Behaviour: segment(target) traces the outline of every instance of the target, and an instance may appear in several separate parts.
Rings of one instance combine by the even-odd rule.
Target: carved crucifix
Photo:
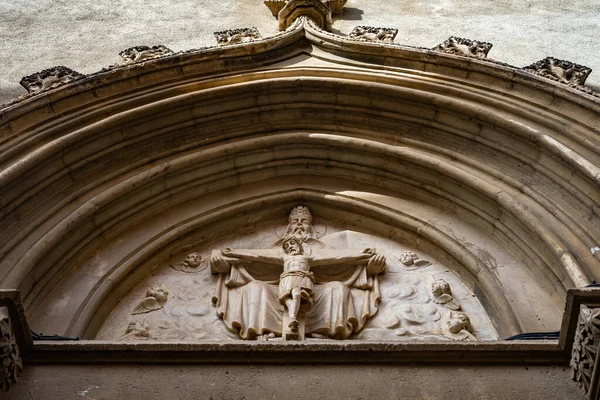
[[[363,250],[349,249],[323,249],[306,252],[303,247],[301,239],[295,236],[288,236],[282,242],[281,249],[253,250],[234,250],[229,248],[213,251],[211,262],[211,271],[222,275],[231,274],[232,266],[253,264],[278,270],[282,270],[278,283],[278,294],[279,302],[284,305],[287,311],[283,317],[282,336],[286,339],[302,340],[304,336],[304,315],[312,308],[315,291],[315,279],[311,268],[325,266],[342,266],[351,269],[366,269],[366,274],[371,275],[379,274],[385,267],[385,256],[376,253],[375,249],[368,248]],[[250,306],[268,307],[268,304],[255,304]]]

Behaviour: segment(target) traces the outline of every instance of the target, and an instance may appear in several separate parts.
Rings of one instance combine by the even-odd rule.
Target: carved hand
[[[218,272],[219,273],[225,273],[229,272],[230,268],[230,264],[222,257],[218,255],[213,255],[211,258],[211,269],[214,273]]]
[[[369,260],[367,264],[367,272],[368,274],[375,275],[384,272],[386,260],[384,255],[376,254],[369,259]]]
[[[376,251],[375,250],[374,248],[365,248],[363,251],[364,254],[373,255],[374,255]]]
[[[225,248],[221,250],[222,254],[227,255],[231,254],[233,251],[233,249],[231,248]]]

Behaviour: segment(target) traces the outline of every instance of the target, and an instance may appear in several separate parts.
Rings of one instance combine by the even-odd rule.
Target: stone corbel
[[[57,66],[23,77],[19,83],[27,90],[29,94],[36,94],[76,81],[85,77],[85,75],[63,66]]]

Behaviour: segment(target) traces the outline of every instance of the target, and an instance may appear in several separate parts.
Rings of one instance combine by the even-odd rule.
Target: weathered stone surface
[[[58,66],[52,68],[46,69],[42,71],[22,78],[20,84],[27,89],[30,94],[37,94],[75,81],[83,78],[83,75],[69,68],[62,66]]]
[[[394,39],[398,33],[398,29],[361,26],[356,26],[353,30],[348,36],[350,39],[360,41],[370,42],[374,42],[393,43]]]
[[[141,62],[154,59],[164,57],[175,53],[164,45],[157,45],[152,47],[146,46],[137,46],[129,48],[120,52],[119,54],[122,60],[122,64],[129,64]]]
[[[451,36],[443,43],[433,48],[432,50],[444,53],[452,54],[467,57],[482,59],[486,59],[488,54],[492,47],[491,43]]]
[[[261,39],[261,36],[256,27],[249,28],[245,28],[235,29],[217,32],[214,33],[215,37],[217,41],[218,45],[222,46],[227,45],[239,44]]]
[[[219,366],[211,365],[137,365],[83,366],[58,365],[48,366],[31,366],[25,370],[23,378],[7,396],[7,400],[19,400],[33,396],[49,400],[78,400],[87,397],[99,400],[122,398],[155,400],[175,397],[182,400],[204,398],[229,398],[264,399],[266,393],[275,398],[297,397],[308,398],[346,399],[367,398],[396,399],[400,394],[407,398],[456,398],[474,400],[484,398],[492,400],[513,400],[517,398],[525,400],[545,399],[552,400],[584,400],[583,395],[561,367],[535,366],[465,366],[460,368],[439,366],[350,365],[322,366],[238,365]]]

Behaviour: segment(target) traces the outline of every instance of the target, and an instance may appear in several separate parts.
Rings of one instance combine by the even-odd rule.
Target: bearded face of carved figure
[[[303,254],[303,250],[301,245],[299,241],[293,238],[288,240],[284,241],[283,246],[284,251],[288,254],[293,255],[299,255]]]
[[[288,220],[288,225],[286,229],[285,236],[295,236],[299,238],[304,241],[309,238],[313,238],[312,216],[310,212],[306,207],[302,206],[298,206],[293,209],[290,213]]]
[[[464,330],[471,331],[471,326],[470,319],[465,313],[459,312],[453,312],[450,319],[448,323],[448,328],[450,332],[456,334]]]
[[[191,267],[195,268],[199,266],[201,262],[201,255],[198,253],[189,253],[185,259],[185,263],[186,263]]]

